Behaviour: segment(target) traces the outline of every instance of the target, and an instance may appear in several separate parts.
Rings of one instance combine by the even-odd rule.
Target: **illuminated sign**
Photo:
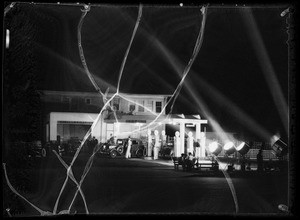
[[[81,124],[92,125],[93,123],[92,122],[82,121],[57,121],[58,124]]]
[[[127,120],[124,122],[129,123],[146,123],[146,120]]]

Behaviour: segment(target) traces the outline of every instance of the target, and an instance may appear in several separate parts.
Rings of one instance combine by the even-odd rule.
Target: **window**
[[[138,107],[138,111],[140,112],[144,112],[144,101],[139,101],[138,104],[139,104]]]
[[[71,98],[69,97],[64,97],[63,95],[62,100],[62,102],[65,103],[70,103],[71,102]]]
[[[112,102],[112,105],[115,111],[118,111],[119,110],[119,106],[120,100],[119,98],[114,98]]]
[[[90,98],[86,98],[85,101],[86,104],[91,104],[91,99]]]
[[[135,104],[130,104],[129,107],[129,111],[131,112],[135,111]]]
[[[160,113],[162,110],[162,102],[156,102],[156,107],[155,105],[156,109],[156,113]]]

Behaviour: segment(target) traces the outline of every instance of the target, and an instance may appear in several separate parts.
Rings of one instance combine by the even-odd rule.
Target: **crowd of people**
[[[180,158],[179,159],[179,164],[182,165],[183,171],[191,171],[194,167],[196,158],[195,160],[195,158],[191,152],[190,152],[187,154],[182,153]]]
[[[190,151],[188,154],[186,154],[182,153],[180,157],[178,159],[178,165],[181,165],[182,167],[183,171],[191,171],[194,167],[196,164],[197,160]],[[257,164],[257,171],[260,172],[264,171],[265,170],[263,158],[262,149],[260,149],[258,153],[256,158]],[[249,160],[247,168],[246,166],[246,161],[247,160],[243,159],[241,165],[241,171],[250,170],[250,162]],[[174,162],[174,157],[173,160]]]
[[[98,143],[98,141],[95,137],[94,135],[91,139],[90,137],[86,142],[87,142],[87,148],[88,152],[92,152],[94,148]]]

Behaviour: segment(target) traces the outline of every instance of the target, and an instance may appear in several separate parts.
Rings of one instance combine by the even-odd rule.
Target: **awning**
[[[124,114],[122,115],[118,114],[117,117],[117,121],[114,116],[110,116],[109,118],[105,119],[104,118],[104,122],[109,123],[113,123],[117,122],[124,123],[150,123],[154,121],[155,119],[155,123],[163,123],[167,124],[178,123],[192,124],[192,123],[196,124],[198,123],[203,124],[207,124],[207,120],[201,119],[200,115],[188,115],[178,114],[166,115],[162,115],[157,118],[157,116],[155,115],[130,115]]]

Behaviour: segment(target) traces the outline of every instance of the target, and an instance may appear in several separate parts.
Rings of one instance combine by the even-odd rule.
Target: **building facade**
[[[138,129],[152,121],[159,115],[162,117],[167,113],[163,108],[167,101],[168,95],[134,94],[121,94],[113,98],[110,102],[111,108],[106,108],[99,114],[104,104],[101,96],[97,93],[81,92],[51,91],[42,91],[42,100],[44,104],[44,138],[46,142],[57,140],[58,135],[63,142],[74,138],[83,139],[85,135],[92,126],[92,136],[95,136],[99,141],[104,142],[111,136],[116,136],[120,138],[124,138],[129,136],[138,137],[146,137],[147,131]],[[160,132],[166,128],[163,126],[156,127]],[[110,99],[113,94],[108,94],[107,98]]]
[[[129,94],[121,93],[117,95],[113,94],[107,94],[107,99],[110,105],[104,105],[102,96],[96,93],[82,92],[50,91],[42,91],[42,100],[44,104],[44,120],[43,124],[44,130],[44,142],[60,140],[59,141],[63,142],[75,139],[83,140],[91,130],[90,135],[95,137],[99,142],[103,143],[107,141],[112,137],[119,138],[140,138],[147,146],[147,156],[151,156],[153,151],[156,159],[159,148],[167,141],[166,128],[171,127],[176,130],[176,134],[171,135],[174,141],[174,156],[179,157],[182,153],[193,152],[198,157],[205,157],[205,132],[203,132],[203,125],[207,124],[207,120],[201,119],[200,115],[167,114],[165,107],[171,95],[143,94]],[[194,142],[200,143],[200,147],[195,151],[194,146]]]

